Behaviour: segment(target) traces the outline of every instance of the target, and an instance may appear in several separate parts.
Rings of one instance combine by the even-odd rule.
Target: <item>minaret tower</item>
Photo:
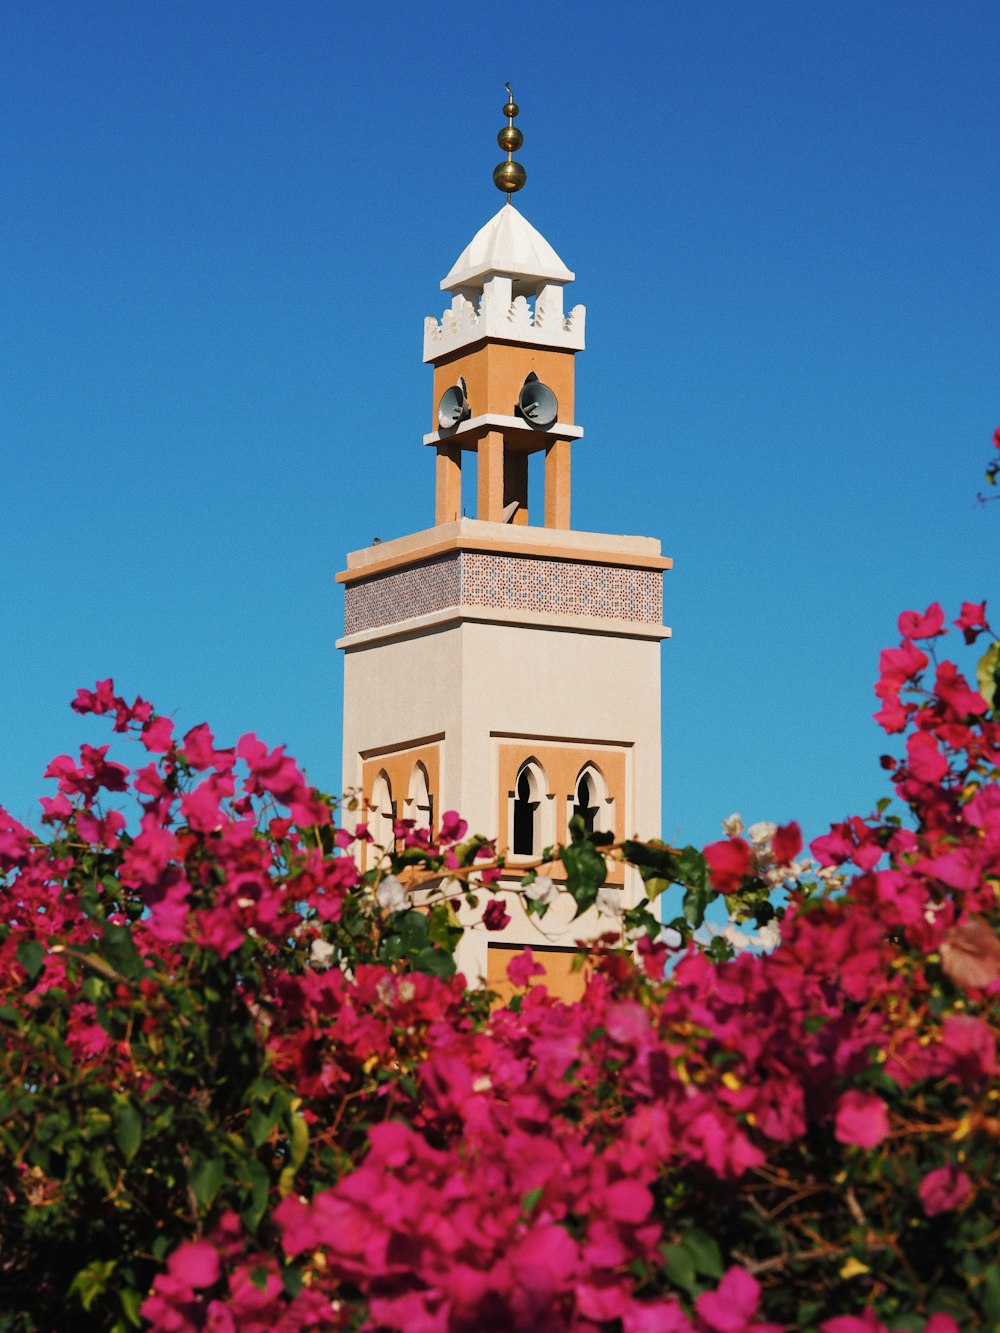
[[[390,842],[394,816],[436,826],[441,811],[457,809],[473,830],[494,838],[512,867],[536,859],[543,848],[566,839],[572,813],[620,838],[658,836],[660,819],[660,641],[670,633],[662,623],[662,574],[671,564],[654,538],[584,533],[570,528],[570,460],[584,433],[574,418],[574,356],[584,348],[585,308],[564,309],[564,287],[575,279],[549,244],[509,201],[525,182],[524,168],[512,157],[523,141],[511,95],[498,141],[508,157],[493,172],[507,202],[473,238],[440,285],[452,298],[442,318],[425,320],[423,359],[434,367],[432,432],[423,437],[436,463],[435,526],[351,553],[338,580],[345,585],[344,788],[360,792],[371,809],[369,824],[378,843]],[[529,943],[558,990],[574,984],[565,974],[573,943],[610,927],[594,908],[571,923],[569,902],[551,910],[542,921],[525,915],[513,895],[507,906],[513,920],[502,933],[468,930],[458,953],[461,970],[500,989],[512,951]],[[544,453],[544,497],[528,496],[529,457]],[[462,511],[462,468],[476,468],[476,516]],[[623,873],[608,877],[627,907],[639,900],[640,886]]]

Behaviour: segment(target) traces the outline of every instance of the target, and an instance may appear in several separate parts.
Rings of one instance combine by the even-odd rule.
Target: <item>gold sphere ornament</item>
[[[519,115],[519,108],[512,98],[504,105],[501,113],[511,119]]]
[[[526,179],[526,172],[522,165],[515,161],[504,161],[496,166],[493,173],[493,180],[498,189],[508,194],[518,191],[524,186]]]
[[[504,152],[515,152],[523,145],[523,133],[515,126],[506,126],[498,133],[497,140],[500,147]]]

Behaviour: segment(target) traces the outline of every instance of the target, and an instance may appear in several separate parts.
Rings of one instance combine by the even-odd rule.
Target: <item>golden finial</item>
[[[511,194],[521,189],[526,182],[526,171],[520,163],[513,160],[512,154],[520,148],[523,143],[523,134],[513,123],[520,110],[514,101],[509,82],[504,85],[509,97],[501,112],[508,118],[508,124],[498,133],[498,144],[507,154],[507,159],[495,168],[493,174],[494,183],[501,191],[506,193],[507,203],[510,203]]]

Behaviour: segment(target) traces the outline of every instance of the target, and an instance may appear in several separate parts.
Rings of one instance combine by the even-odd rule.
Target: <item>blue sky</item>
[[[108,675],[188,726],[207,719],[225,742],[248,730],[289,747],[320,786],[339,783],[341,594],[331,580],[348,550],[428,525],[433,519],[429,370],[420,363],[423,318],[444,308],[437,282],[501,201],[491,182],[505,78],[520,102],[528,185],[516,202],[578,276],[570,297],[588,306],[588,349],[577,361],[577,417],[587,430],[574,461],[574,527],[657,535],[677,563],[665,586],[673,640],[664,647],[664,835],[709,841],[732,809],[749,819],[797,817],[811,836],[883,794],[871,683],[901,608],[996,597],[1000,512],[974,504],[1000,412],[997,79],[1000,8],[990,2],[525,4],[126,3],[19,5],[3,3],[0,264],[0,448],[6,649],[0,667],[0,801],[32,822],[48,757],[105,734],[67,711],[76,687]]]

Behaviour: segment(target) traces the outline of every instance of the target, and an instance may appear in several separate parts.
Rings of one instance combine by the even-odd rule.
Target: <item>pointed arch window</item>
[[[509,845],[513,856],[537,857],[545,846],[547,827],[547,783],[541,766],[533,759],[524,763],[518,771],[510,798],[510,814]]]
[[[614,800],[610,797],[606,780],[601,770],[593,762],[589,762],[579,771],[573,793],[568,800],[568,817],[578,816],[583,819],[585,829],[589,832],[600,831],[613,831],[615,826]]]
[[[573,808],[573,816],[582,818],[586,832],[594,832],[596,818],[599,812],[596,802],[596,793],[594,789],[594,783],[589,771],[585,769],[579,776],[577,783]]]
[[[393,798],[390,780],[385,770],[381,770],[374,781],[370,803],[369,830],[376,846],[383,849],[392,849],[394,841],[394,827],[396,819],[396,804]]]
[[[419,760],[414,766],[411,774],[405,808],[406,818],[414,820],[417,827],[432,829],[434,815],[433,796],[430,790],[427,767]]]

